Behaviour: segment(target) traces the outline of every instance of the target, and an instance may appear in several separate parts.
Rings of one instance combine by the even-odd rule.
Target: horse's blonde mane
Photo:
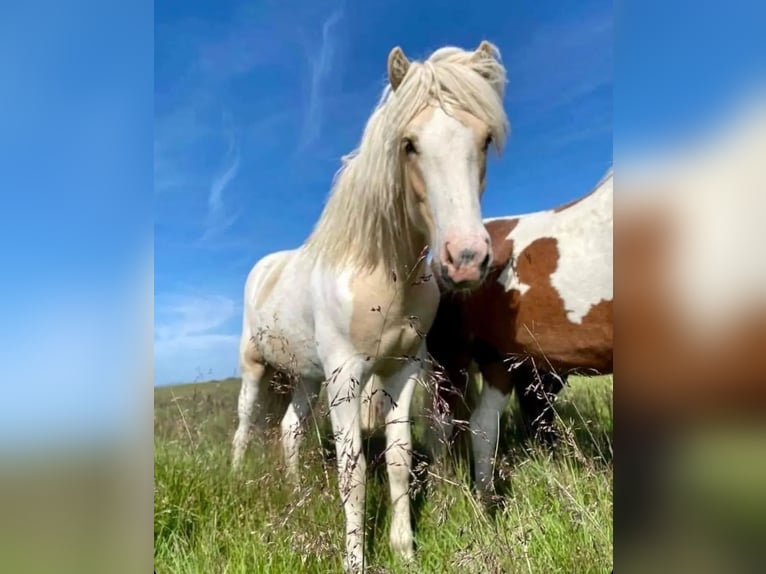
[[[438,104],[447,111],[459,109],[474,115],[490,127],[495,147],[501,150],[510,127],[502,104],[507,74],[493,45],[494,55],[448,47],[437,50],[424,62],[412,61],[403,81],[395,92],[387,86],[366,125],[359,147],[341,160],[343,164],[334,179],[333,187],[324,210],[306,244],[306,248],[332,268],[345,264],[358,268],[373,268],[382,264],[388,269],[398,270],[402,264],[397,255],[403,248],[416,254],[423,246],[402,244],[403,240],[411,244],[414,234],[407,214],[400,162],[399,143],[403,131],[413,118],[430,104]]]

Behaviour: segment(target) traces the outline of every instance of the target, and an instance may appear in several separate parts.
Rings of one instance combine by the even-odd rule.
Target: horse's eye
[[[404,149],[405,153],[409,155],[412,154],[416,154],[417,152],[416,148],[413,142],[409,139],[405,139],[404,142]]]
[[[487,136],[487,137],[484,144],[484,151],[487,151],[493,141],[492,135],[491,134]]]

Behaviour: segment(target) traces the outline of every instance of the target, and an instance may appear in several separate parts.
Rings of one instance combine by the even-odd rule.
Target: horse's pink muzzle
[[[486,232],[469,238],[461,237],[459,241],[449,237],[444,243],[440,255],[440,266],[442,282],[451,289],[471,289],[476,287],[485,279],[491,262],[492,256],[489,237]]]

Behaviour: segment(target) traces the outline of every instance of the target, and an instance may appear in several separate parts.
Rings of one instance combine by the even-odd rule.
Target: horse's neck
[[[395,263],[393,268],[388,271],[395,273],[403,278],[407,277],[414,281],[419,276],[423,274],[427,271],[426,258],[426,252],[427,242],[424,236],[411,228],[406,237],[403,237],[394,259]]]
[[[430,281],[432,273],[427,262],[425,247],[427,244],[425,238],[420,234],[413,232],[410,236],[398,238],[394,256],[390,258],[383,257],[373,266],[357,274],[355,282],[363,289],[370,293],[376,293],[380,300],[386,302],[388,306],[388,313],[393,314],[389,319],[397,320],[394,315],[412,312],[411,305],[421,306],[424,297],[422,285]]]

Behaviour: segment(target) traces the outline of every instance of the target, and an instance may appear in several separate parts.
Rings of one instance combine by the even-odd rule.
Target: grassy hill
[[[612,569],[612,377],[572,378],[556,404],[562,439],[554,457],[527,444],[514,422],[515,401],[511,400],[502,424],[498,483],[502,499],[496,508],[487,511],[471,496],[468,464],[461,458],[453,466],[429,462],[422,443],[427,422],[421,409],[413,408],[416,455],[412,496],[415,513],[416,561],[411,566],[399,563],[388,550],[389,499],[382,454],[383,440],[375,433],[365,439],[368,455],[367,546],[371,572],[457,572],[461,574],[505,572],[564,573],[606,573]],[[294,490],[285,482],[276,437],[264,432],[253,438],[242,474],[230,474],[229,448],[236,425],[237,378],[216,382],[155,389],[155,566],[157,574],[341,572],[343,515],[338,492],[332,438],[323,400],[316,420],[309,423],[301,459],[305,471],[302,485]]]

